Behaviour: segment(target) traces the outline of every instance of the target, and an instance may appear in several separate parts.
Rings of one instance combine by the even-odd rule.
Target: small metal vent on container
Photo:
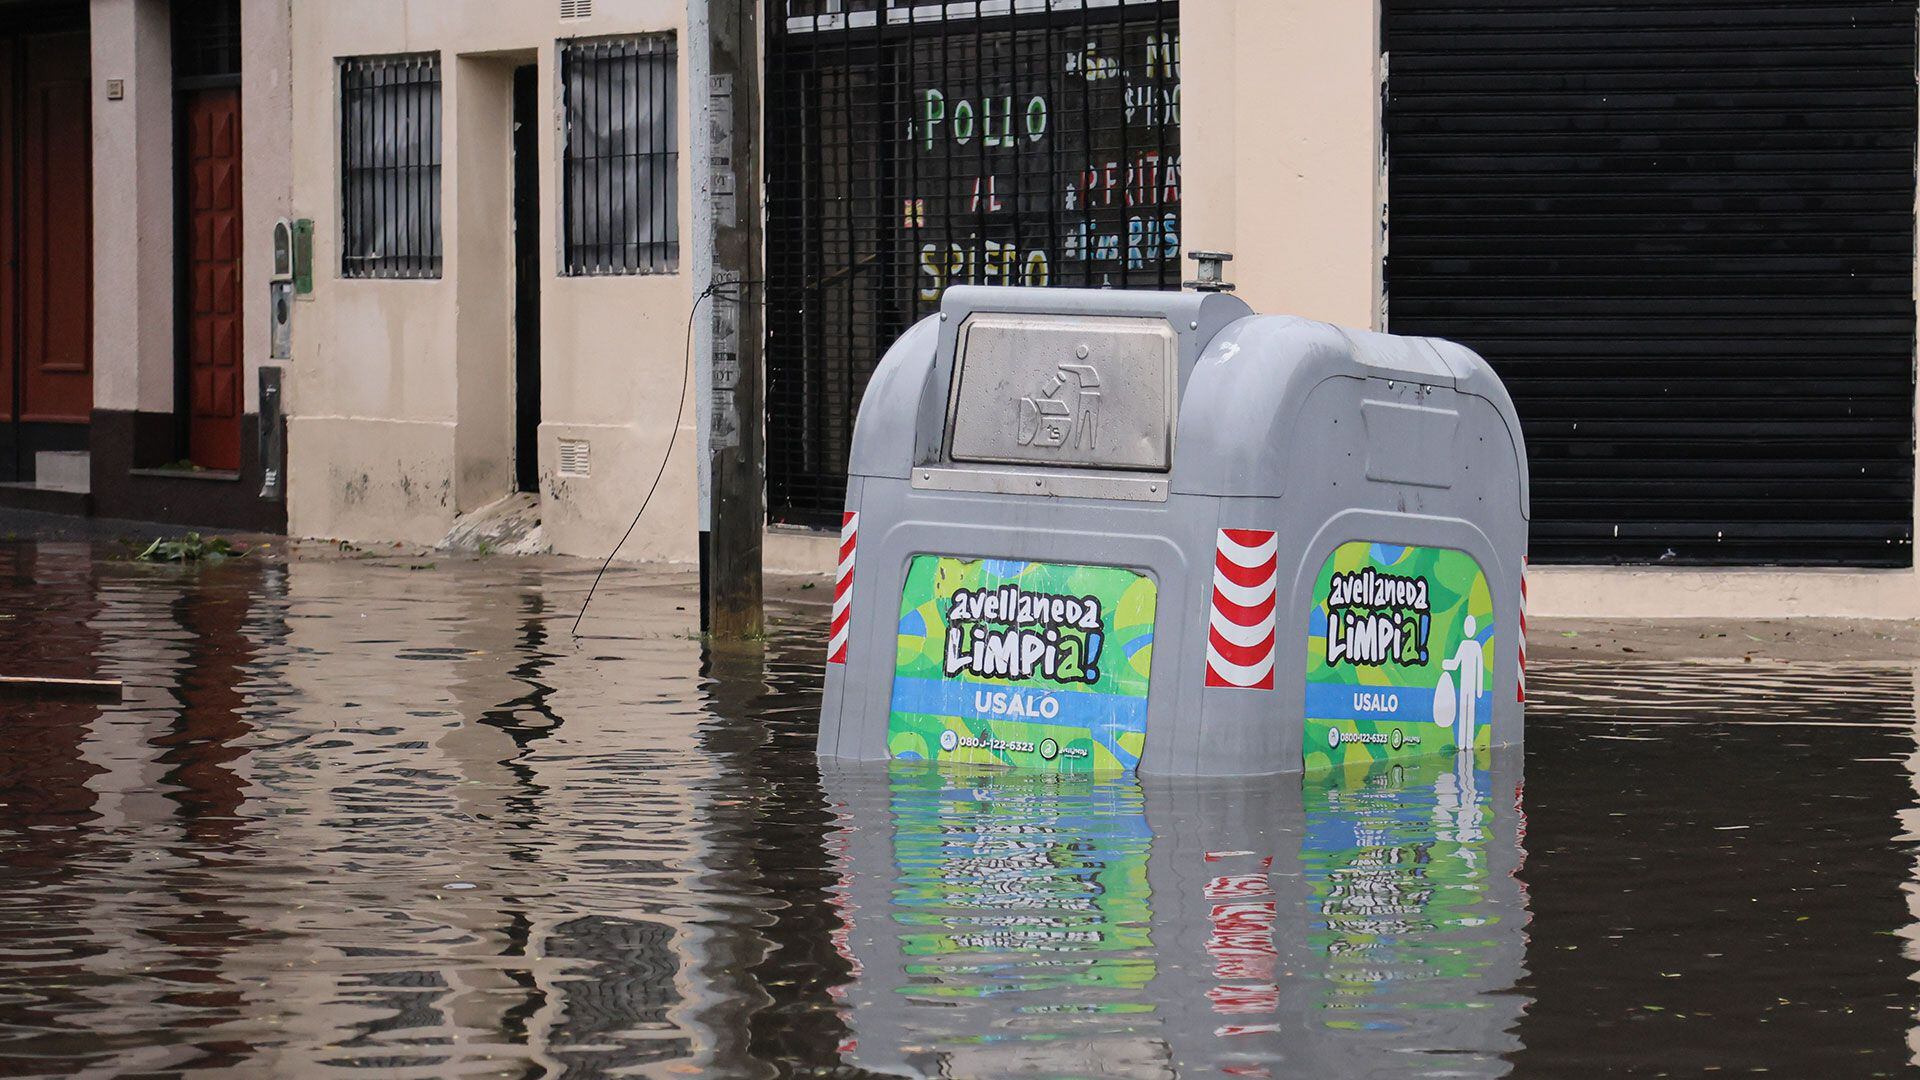
[[[559,0],[560,19],[583,19],[592,16],[593,0]]]
[[[563,439],[558,440],[559,454],[559,472],[560,476],[579,477],[586,477],[590,475],[590,441],[581,439]]]

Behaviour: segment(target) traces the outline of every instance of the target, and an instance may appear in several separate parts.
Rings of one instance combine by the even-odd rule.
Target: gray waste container
[[[890,349],[867,388],[854,433],[819,740],[821,755],[848,760],[921,759],[1079,772],[1136,768],[1144,775],[1266,774],[1517,743],[1522,739],[1522,578],[1529,509],[1524,445],[1508,394],[1483,359],[1455,343],[1349,330],[1295,317],[1259,316],[1227,294],[958,287]]]

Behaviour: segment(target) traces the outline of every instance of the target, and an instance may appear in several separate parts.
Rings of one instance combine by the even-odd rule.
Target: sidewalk
[[[1920,664],[1920,621],[1804,617],[1751,620],[1677,619],[1646,620],[1537,618],[1530,621],[1527,648],[1530,665],[1567,659],[1594,660],[1612,657],[1635,660],[1724,659],[1787,662],[1900,662]],[[187,527],[0,508],[0,540],[121,541],[142,546],[157,536],[176,536],[191,530]],[[831,582],[818,576],[768,573],[764,592],[769,603],[826,609],[832,604]],[[222,535],[245,547],[268,543],[279,557],[302,559],[338,557],[330,543],[201,528],[205,535]],[[358,555],[387,555],[418,560],[424,554],[414,545],[388,552],[377,546]],[[658,566],[664,577],[691,576],[691,566]],[[596,561],[539,555],[540,560],[594,566]],[[620,564],[624,575],[642,567],[635,564]],[[443,559],[464,557],[437,551],[430,554]]]
[[[1738,659],[1796,662],[1903,662],[1920,664],[1920,621],[1816,618],[1787,618],[1740,621],[1689,619],[1655,620],[1546,619],[1529,622],[1527,651],[1530,664],[1567,659],[1593,660],[1613,656],[1635,660]]]

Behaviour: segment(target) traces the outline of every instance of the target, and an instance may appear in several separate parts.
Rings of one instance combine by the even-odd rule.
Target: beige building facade
[[[599,0],[585,17],[562,17],[571,4],[483,5],[424,0],[346,0],[293,5],[295,99],[292,152],[297,213],[313,219],[315,287],[295,308],[289,389],[289,530],[305,535],[437,545],[460,518],[516,493],[516,454],[528,453],[515,422],[525,379],[516,380],[516,353],[533,346],[539,353],[536,500],[545,540],[558,553],[604,555],[637,509],[641,475],[651,473],[679,428],[666,476],[622,557],[690,561],[697,555],[694,411],[674,408],[689,364],[684,334],[693,291],[686,252],[656,272],[581,274],[562,265],[568,110],[562,96],[560,42],[643,37],[673,51],[684,41],[685,5],[671,0]],[[342,270],[342,60],[399,56],[436,56],[439,64],[439,272],[418,277],[350,276]],[[516,290],[514,73],[532,70],[536,205],[530,208],[537,288]],[[646,86],[672,114],[652,118],[670,130],[671,202],[652,211],[685,237],[689,190],[684,56],[677,59],[678,85]],[[516,304],[538,304],[537,332],[516,323]]]
[[[557,0],[497,5],[431,0],[45,0],[0,11],[0,37],[36,94],[87,102],[7,169],[57,177],[41,216],[73,215],[86,243],[52,250],[15,222],[24,251],[54,250],[0,289],[58,297],[3,351],[15,392],[0,427],[0,501],[105,515],[429,546],[506,508],[541,526],[534,545],[594,558],[614,549],[664,460],[662,479],[620,556],[687,563],[699,558],[712,312],[694,310],[710,275],[704,4],[677,0]],[[766,25],[769,569],[826,573],[835,563],[838,471],[859,387],[887,340],[951,284],[971,281],[1164,287],[1179,281],[1183,251],[1232,251],[1228,275],[1254,309],[1398,331],[1418,330],[1396,269],[1417,211],[1389,199],[1411,143],[1392,138],[1396,33],[1433,53],[1458,47],[1466,71],[1479,21],[1417,41],[1410,6],[1303,0],[987,0],[980,6],[763,4]],[[1781,559],[1757,545],[1717,566],[1701,540],[1663,567],[1657,516],[1645,541],[1604,567],[1569,545],[1534,561],[1531,601],[1538,614],[1920,617],[1920,574],[1913,566],[1912,69],[1905,94],[1860,89],[1846,102],[1908,126],[1817,145],[1819,154],[1890,153],[1747,196],[1741,171],[1681,178],[1815,216],[1846,213],[1905,147],[1904,206],[1871,218],[1882,275],[1868,284],[1868,258],[1789,265],[1780,282],[1813,281],[1774,306],[1815,312],[1797,329],[1750,312],[1761,377],[1731,396],[1677,366],[1637,379],[1649,429],[1709,430],[1699,414],[1761,400],[1784,422],[1777,440],[1743,434],[1710,474],[1674,482],[1708,529],[1777,498]],[[292,298],[287,355],[270,344],[273,226],[311,222],[311,282]],[[1807,366],[1835,376],[1768,389],[1794,354],[1774,350],[1835,310],[1828,338],[1907,337],[1892,362],[1806,344]],[[1772,15],[1782,46],[1876,30],[1825,25],[1818,5],[1787,5]],[[1535,452],[1578,456],[1590,483],[1604,486],[1616,447],[1568,440]],[[1686,316],[1692,280],[1640,281],[1649,310]],[[1829,108],[1818,72],[1799,89],[1771,87],[1789,118]],[[1754,212],[1755,255],[1792,246],[1793,220]],[[1749,482],[1728,462],[1745,446],[1785,464]],[[285,458],[260,386],[281,377]],[[1905,250],[1903,294],[1889,298],[1884,252]],[[238,126],[229,149],[195,139],[223,116]],[[1564,468],[1537,507],[1563,521]],[[1671,224],[1682,238],[1712,225],[1725,206]],[[1000,52],[968,53],[980,31],[1006,35]],[[1621,48],[1639,28],[1624,25],[1591,49]],[[1850,539],[1828,525],[1851,514],[1866,525]],[[1540,385],[1526,355],[1502,371]],[[1715,49],[1710,21],[1683,31]],[[1737,339],[1722,321],[1696,337]],[[1705,147],[1738,141],[1716,128]]]
[[[1598,233],[1546,263],[1547,241],[1509,244],[1459,217],[1463,256],[1426,256],[1431,291],[1494,273],[1534,274],[1517,288],[1563,289],[1569,316],[1557,342],[1527,342],[1538,356],[1558,355],[1581,333],[1650,338],[1644,364],[1616,358],[1611,369],[1554,368],[1589,398],[1558,415],[1528,352],[1475,341],[1509,380],[1532,377],[1521,419],[1540,422],[1535,471],[1536,542],[1529,609],[1538,615],[1627,617],[1920,616],[1920,577],[1912,558],[1915,475],[1913,351],[1913,71],[1910,61],[1860,62],[1841,78],[1820,68],[1820,49],[1844,42],[1857,54],[1912,37],[1893,15],[1872,28],[1809,4],[1783,6],[1756,38],[1728,39],[1688,3],[1663,16],[1595,17],[1596,26],[1568,24],[1558,46],[1513,59],[1540,37],[1527,12],[1475,4],[1471,13],[1425,14],[1416,5],[1305,0],[1186,0],[1177,16],[1179,247],[1233,253],[1226,274],[1255,310],[1406,333],[1433,333],[1388,280],[1396,251],[1414,252],[1416,206],[1389,204],[1396,175],[1416,196],[1435,189],[1493,203],[1515,190],[1538,200],[1501,220],[1514,233]],[[1106,3],[1085,25],[1121,26],[1119,67],[1136,86],[1150,85],[1165,44],[1151,4]],[[1873,107],[1882,130],[1801,144],[1758,138],[1736,118],[1778,109],[1773,126],[1801,131],[1800,117]],[[826,573],[837,556],[832,538],[776,526],[767,549],[771,568]],[[1647,75],[1632,58],[1675,43],[1715,63],[1706,75],[1680,63]],[[1094,31],[1066,32],[1065,70],[1113,72],[1090,59]],[[1639,244],[1608,245],[1608,230],[1631,231],[1647,205],[1668,213]],[[1774,81],[1754,83],[1758,49],[1793,61]],[[1872,194],[1884,215],[1865,215],[1858,175],[1872,171],[1891,178]],[[1610,258],[1618,283],[1595,286],[1578,268]],[[817,16],[804,30],[823,30],[866,26],[859,16]],[[1816,219],[1860,236],[1799,240]],[[895,33],[918,32],[902,4],[887,4]],[[1628,435],[1584,435],[1581,417],[1614,424]],[[1392,137],[1389,100],[1412,116]],[[950,72],[944,99],[971,96]],[[1596,202],[1610,218],[1575,222]],[[1016,97],[1049,89],[1014,79]],[[1559,316],[1535,303],[1536,325]],[[1457,101],[1491,99],[1481,114]]]

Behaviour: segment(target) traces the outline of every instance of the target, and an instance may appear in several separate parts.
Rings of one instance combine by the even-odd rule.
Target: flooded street
[[[780,601],[765,646],[708,651],[699,639],[693,575],[627,568],[609,572],[576,641],[568,632],[595,567],[585,562],[330,551],[189,569],[131,563],[110,543],[0,542],[0,653],[6,672],[124,679],[123,703],[0,701],[0,1076],[1327,1076],[1896,1075],[1920,1056],[1920,740],[1914,664],[1543,660],[1530,670],[1527,752],[1307,781],[1050,781],[991,773],[822,769],[813,754],[828,596]]]

